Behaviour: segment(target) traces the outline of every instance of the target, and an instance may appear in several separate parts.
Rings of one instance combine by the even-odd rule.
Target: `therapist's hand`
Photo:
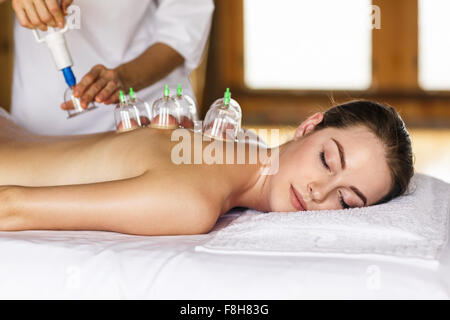
[[[43,31],[47,31],[47,26],[63,28],[65,24],[64,16],[67,14],[67,8],[72,4],[73,0],[61,0],[61,6],[58,0],[12,0],[12,7],[15,12],[19,22],[24,27],[32,29],[38,28]]]
[[[94,99],[97,103],[111,104],[119,102],[118,93],[121,90],[123,86],[118,73],[115,69],[109,69],[102,65],[96,65],[90,70],[74,88],[74,96],[80,99],[81,105],[85,110],[88,106]],[[62,110],[67,108],[65,104],[61,105]]]

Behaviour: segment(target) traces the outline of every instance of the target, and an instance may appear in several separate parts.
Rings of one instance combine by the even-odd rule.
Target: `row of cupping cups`
[[[197,108],[193,99],[187,95],[183,93],[181,86],[177,87],[176,94],[171,96],[168,85],[166,85],[162,97],[154,101],[151,105],[147,102],[137,98],[135,92],[130,88],[128,97],[121,90],[119,93],[119,103],[115,109],[115,118],[116,128],[118,132],[133,130],[140,127],[149,127],[161,129],[174,129],[179,128],[194,129],[194,121],[198,121]],[[210,107],[202,124],[202,133],[211,137],[226,140],[237,140],[238,132],[241,130],[242,114],[241,108],[236,100],[232,99],[230,91],[228,87],[223,97],[216,100]]]

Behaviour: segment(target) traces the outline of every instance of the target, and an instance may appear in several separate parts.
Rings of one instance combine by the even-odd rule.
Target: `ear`
[[[299,138],[304,136],[313,130],[318,124],[322,122],[323,118],[323,112],[318,112],[311,116],[300,124],[295,133],[294,140],[296,140]]]

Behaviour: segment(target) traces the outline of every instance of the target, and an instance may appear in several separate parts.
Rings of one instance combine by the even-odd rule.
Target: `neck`
[[[257,161],[257,164],[247,165],[235,175],[236,179],[234,184],[233,191],[225,203],[225,212],[234,207],[244,207],[254,209],[260,211],[267,212],[271,211],[270,200],[270,189],[271,177],[277,173],[267,174],[268,167],[264,165],[261,161]],[[273,166],[273,161],[277,161],[282,148],[284,145],[273,148],[267,149],[267,156],[271,161]],[[278,165],[276,167],[278,170]]]

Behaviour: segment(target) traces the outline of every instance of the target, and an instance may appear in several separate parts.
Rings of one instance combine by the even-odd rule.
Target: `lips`
[[[301,211],[306,211],[307,209],[306,204],[303,199],[300,193],[291,185],[290,192],[290,196],[292,205],[298,210]]]

